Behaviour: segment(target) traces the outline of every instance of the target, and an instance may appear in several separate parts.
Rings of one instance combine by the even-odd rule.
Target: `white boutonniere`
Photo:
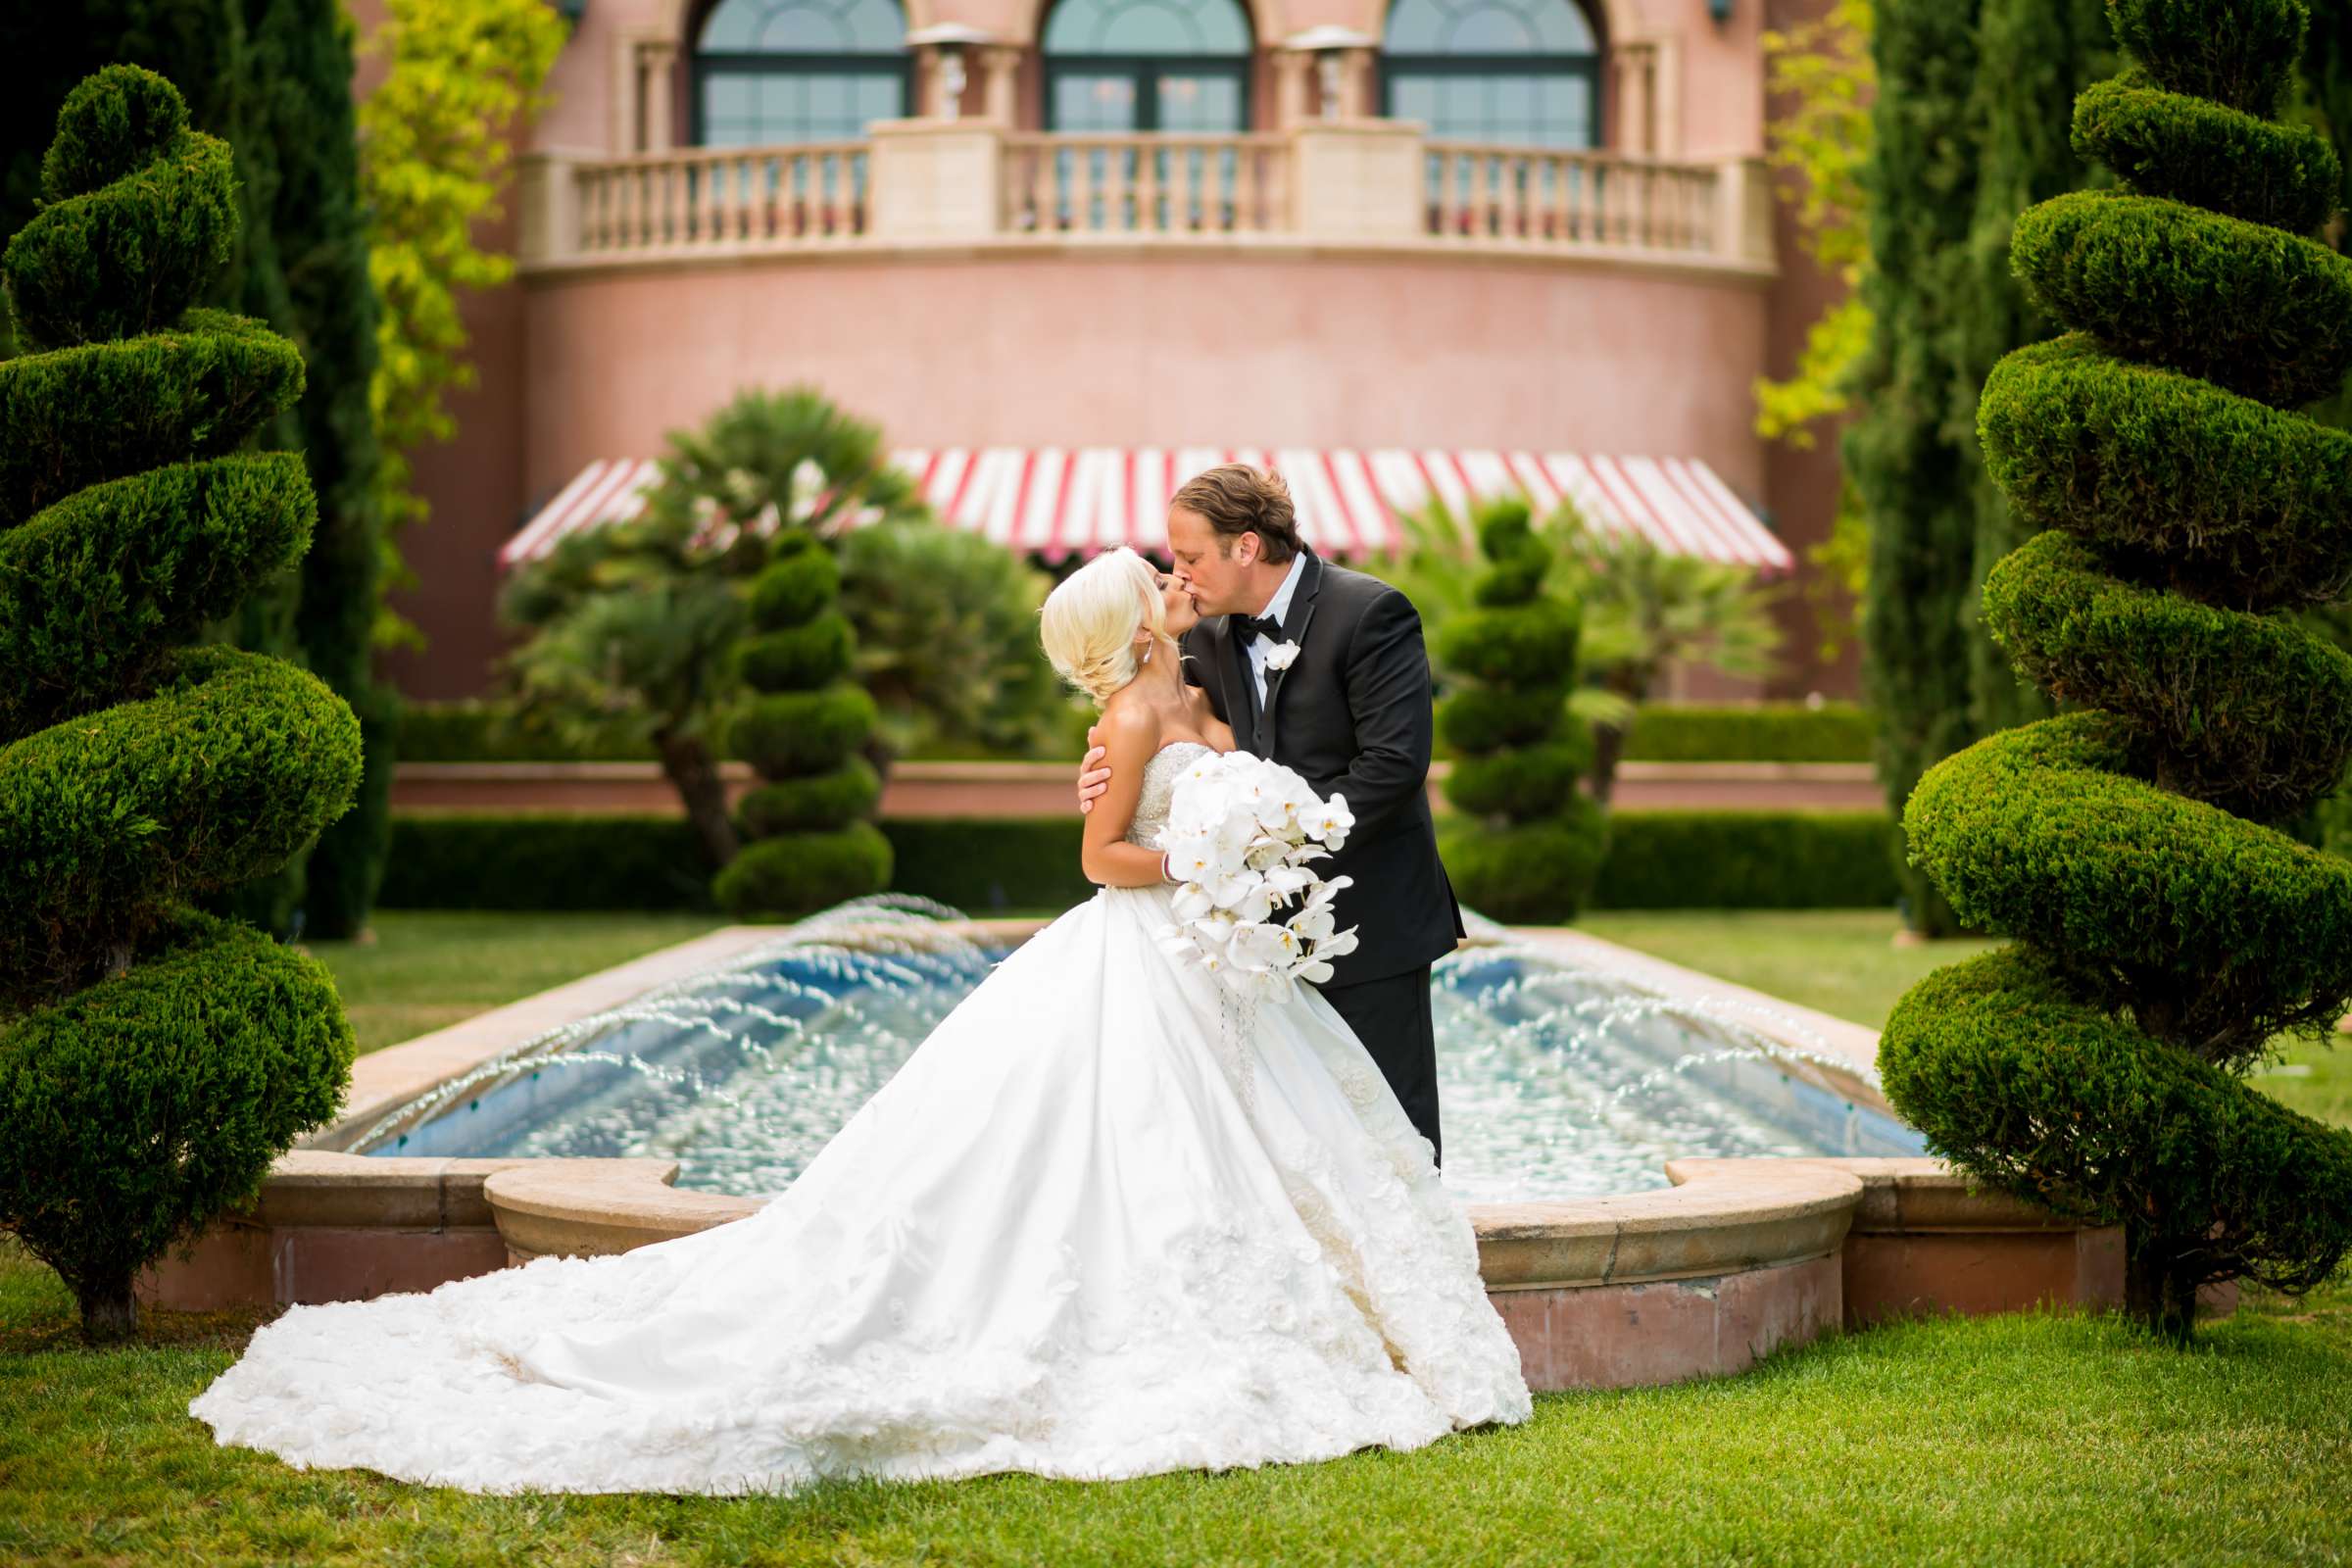
[[[1298,659],[1299,648],[1296,642],[1287,641],[1270,646],[1265,657],[1266,664],[1269,672],[1287,669]]]

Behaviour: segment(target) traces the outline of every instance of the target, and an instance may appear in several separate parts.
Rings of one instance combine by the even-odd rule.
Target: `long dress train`
[[[613,1257],[541,1260],[420,1294],[287,1310],[190,1407],[223,1443],[267,1449],[302,1466],[351,1466],[479,1491],[723,1493],[789,1490],[822,1477],[935,1478],[1015,1470],[1084,1480],[1329,1458],[1371,1444],[1412,1449],[1458,1428],[1526,1419],[1531,1405],[1515,1347],[1483,1292],[1470,1226],[1368,1055],[1326,1002],[1304,987],[1294,1002],[1242,1004],[1160,949],[1168,892],[1107,889],[1029,940],[959,1004],[785,1192],[744,1221]],[[1195,748],[1182,744],[1152,759],[1132,838],[1150,839]]]

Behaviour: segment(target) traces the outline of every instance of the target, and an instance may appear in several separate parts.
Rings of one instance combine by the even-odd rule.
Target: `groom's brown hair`
[[[1219,537],[1219,556],[1230,555],[1234,538],[1255,531],[1262,541],[1262,558],[1273,564],[1289,561],[1302,549],[1290,491],[1279,474],[1239,463],[1210,468],[1185,483],[1170,500],[1171,507],[1187,510],[1204,518]]]

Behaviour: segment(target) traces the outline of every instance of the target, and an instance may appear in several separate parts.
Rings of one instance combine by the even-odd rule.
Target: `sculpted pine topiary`
[[[299,399],[305,375],[295,347],[252,320],[189,307],[237,238],[229,147],[190,129],[181,97],[160,75],[111,66],[68,97],[43,167],[43,209],[8,245],[3,266],[23,356],[0,366],[0,1221],[76,1292],[87,1336],[117,1340],[134,1331],[136,1272],[222,1209],[252,1196],[274,1157],[337,1107],[354,1042],[325,969],[254,930],[194,912],[189,899],[275,869],[350,806],[360,775],[360,733],[349,708],[292,663],[193,640],[307,548],[316,507],[299,455],[237,452],[247,435]]]
[[[1578,781],[1593,761],[1590,732],[1568,715],[1567,699],[1575,683],[1582,617],[1577,601],[1546,591],[1552,549],[1534,533],[1525,501],[1501,500],[1482,504],[1472,516],[1489,567],[1472,590],[1477,609],[1448,618],[1439,637],[1439,662],[1460,685],[1437,709],[1437,728],[1455,756],[1445,793],[1464,819],[1444,834],[1442,857],[1464,904],[1494,918],[1516,923],[1573,919],[1591,886],[1604,848],[1605,826],[1599,808],[1579,792]]]
[[[2021,516],[2045,529],[1991,569],[1984,588],[1984,616],[2021,672],[2080,710],[1987,738],[1928,773],[1904,813],[1912,853],[1967,920],[2020,939],[2015,946],[1935,974],[1899,1003],[1883,1036],[1880,1062],[1889,1098],[1958,1168],[2074,1217],[2126,1227],[2128,1309],[2176,1342],[2190,1337],[2198,1285],[2241,1276],[2295,1291],[2324,1281],[2352,1246],[2352,1136],[2284,1109],[2243,1079],[2281,1031],[2328,1032],[2352,998],[2352,868],[2277,830],[2332,788],[2352,748],[2352,658],[2295,624],[2293,611],[2337,599],[2352,578],[2352,438],[2289,411],[2339,386],[2352,357],[2352,264],[2306,236],[2331,215],[2341,172],[2324,138],[2274,120],[2306,24],[2301,0],[2111,0],[2117,38],[2138,65],[2080,96],[2073,125],[2079,147],[2119,173],[2122,190],[2067,194],[2029,210],[2016,224],[2013,266],[2070,334],[2009,355],[1987,378],[1979,416],[1989,470]]]
[[[757,695],[732,727],[733,745],[764,781],[744,799],[739,812],[746,845],[713,882],[718,902],[736,915],[798,915],[881,890],[893,870],[890,845],[868,818],[880,792],[879,778],[861,754],[877,720],[876,705],[863,689],[848,679],[854,648],[851,628],[838,607],[840,571],[831,554],[806,529],[795,529],[782,538],[775,561],[753,582],[753,635],[739,649],[741,672]]]

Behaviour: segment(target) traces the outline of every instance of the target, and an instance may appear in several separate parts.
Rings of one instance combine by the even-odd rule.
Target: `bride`
[[[827,1477],[940,1478],[1008,1471],[1089,1480],[1332,1458],[1367,1445],[1414,1449],[1459,1428],[1526,1419],[1531,1405],[1515,1347],[1482,1290],[1472,1231],[1395,1097],[1342,1018],[1310,988],[1242,1007],[1203,970],[1162,951],[1172,902],[1155,837],[1187,762],[1233,742],[1182,675],[1175,640],[1197,616],[1184,588],[1124,549],[1097,558],[1050,596],[1041,625],[1052,662],[1101,705],[1114,767],[1112,792],[1085,821],[1084,869],[1102,890],[1023,945],[957,1007],[787,1189],[746,1220],[612,1257],[546,1258],[420,1294],[287,1310],[190,1406],[222,1443],[270,1450],[300,1466],[362,1466],[399,1478],[484,1491],[727,1493],[791,1490]]]

